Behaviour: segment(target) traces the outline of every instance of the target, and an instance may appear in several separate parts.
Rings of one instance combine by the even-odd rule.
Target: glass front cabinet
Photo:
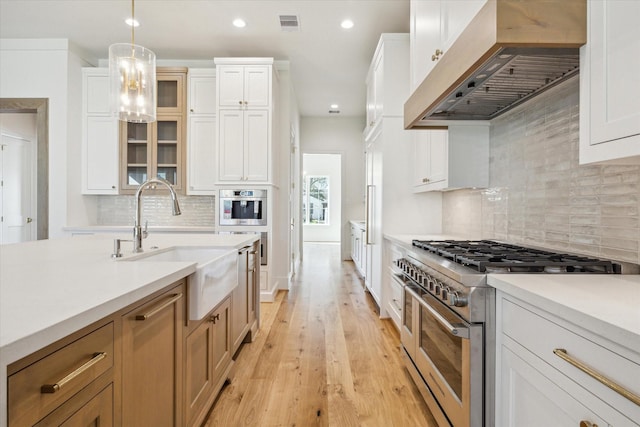
[[[120,122],[121,168],[121,193],[132,194],[137,190],[138,186],[148,179],[157,176],[166,179],[179,191],[184,191],[184,180],[185,168],[184,155],[186,142],[185,116],[186,94],[185,87],[187,68],[157,68],[157,121],[152,123],[134,123]]]

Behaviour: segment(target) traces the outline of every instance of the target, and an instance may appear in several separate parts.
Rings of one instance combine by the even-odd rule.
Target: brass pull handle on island
[[[98,352],[93,354],[91,359],[63,378],[53,384],[45,384],[41,386],[41,394],[50,394],[55,393],[58,391],[69,382],[80,375],[105,358],[108,355],[104,352]]]
[[[167,300],[163,303],[159,305],[147,312],[143,314],[139,314],[135,316],[135,320],[140,321],[144,321],[150,318],[161,311],[165,308],[171,305],[180,299],[183,295],[182,293],[178,293],[173,295]]]

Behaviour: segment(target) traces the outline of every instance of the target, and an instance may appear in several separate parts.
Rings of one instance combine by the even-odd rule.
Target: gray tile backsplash
[[[490,188],[485,190],[460,190],[443,193],[443,233],[485,238],[539,246],[640,263],[640,166],[604,165],[578,165],[579,114],[579,79],[573,78],[542,95],[492,121],[490,151]]]
[[[149,226],[195,226],[210,227],[214,226],[215,216],[215,196],[190,196],[178,195],[179,202],[182,214],[178,216],[172,216],[171,200],[169,194],[156,196],[145,194],[142,198],[142,221],[148,220]],[[98,196],[98,225],[133,225],[135,218],[135,196]]]

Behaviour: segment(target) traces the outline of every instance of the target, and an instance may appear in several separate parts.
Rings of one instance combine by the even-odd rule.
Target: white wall
[[[364,126],[364,118],[360,117],[325,118],[311,117],[302,117],[301,122],[301,153],[335,153],[342,154],[342,162],[341,243],[342,259],[350,259],[349,249],[350,229],[349,220],[364,220],[364,151],[362,133]]]
[[[303,178],[307,176],[321,176],[325,175],[329,177],[329,224],[312,224],[303,226],[303,240],[317,242],[339,242],[341,238],[341,199],[342,195],[341,186],[341,155],[337,154],[304,154],[302,167],[303,171]]]
[[[75,56],[69,49],[69,42],[65,39],[1,39],[0,47],[0,98],[47,98],[49,102],[48,108],[49,142],[49,238],[64,236],[62,229],[67,223],[68,174],[73,180],[77,176],[76,172],[80,169],[80,162],[72,163],[68,162],[68,148],[74,149],[79,146],[81,124],[77,97],[69,87],[69,78],[75,74],[75,68],[84,62],[77,57],[70,61],[70,56]],[[69,128],[69,123],[75,123],[73,127]]]

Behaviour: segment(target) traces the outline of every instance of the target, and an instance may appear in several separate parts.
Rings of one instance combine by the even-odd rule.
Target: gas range
[[[621,265],[612,261],[571,254],[555,252],[488,240],[445,240],[441,241],[413,240],[412,245],[443,257],[456,263],[473,269],[479,272],[494,273],[555,273],[566,274],[570,273],[621,274]]]

